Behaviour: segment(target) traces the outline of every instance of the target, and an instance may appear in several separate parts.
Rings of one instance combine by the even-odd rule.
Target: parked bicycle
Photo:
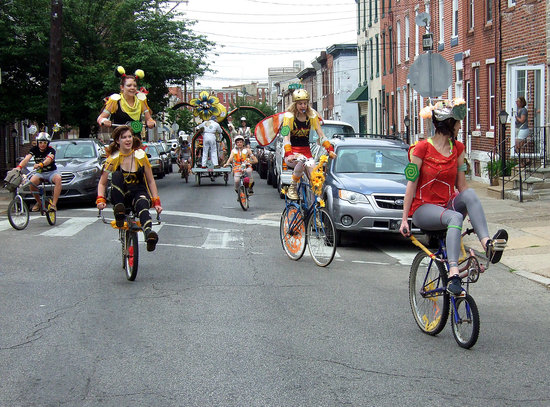
[[[462,255],[459,261],[459,274],[462,280],[462,292],[459,296],[450,295],[447,291],[448,273],[449,267],[445,242],[446,230],[432,232],[425,232],[431,240],[438,241],[438,249],[434,254],[413,236],[409,237],[413,243],[421,249],[414,259],[410,269],[409,282],[409,300],[415,321],[421,330],[429,335],[436,335],[442,331],[448,319],[450,310],[452,333],[458,345],[464,348],[471,348],[477,341],[480,329],[480,319],[477,305],[469,292],[470,284],[477,282],[481,274],[487,270],[490,263],[489,259],[483,265],[471,248],[467,253],[462,243]],[[503,251],[506,245],[506,239],[494,239],[494,251]],[[462,233],[462,237],[473,233],[475,229],[471,228]]]
[[[288,200],[285,193],[285,208],[281,216],[280,225],[280,237],[283,248],[289,258],[296,261],[302,257],[307,244],[311,256],[317,265],[323,267],[328,266],[332,261],[335,255],[337,246],[336,241],[336,231],[330,215],[324,208],[324,201],[312,191],[308,178],[304,173],[298,187],[299,201]]]
[[[22,230],[26,228],[30,220],[29,208],[23,198],[21,192],[31,185],[34,185],[38,191],[36,192],[40,198],[40,206],[39,211],[41,216],[45,216],[49,224],[53,226],[56,222],[56,211],[53,207],[53,203],[45,188],[45,181],[36,184],[31,181],[32,177],[39,170],[34,170],[26,174],[21,174],[20,182],[15,184],[4,183],[5,188],[13,189],[14,196],[8,206],[7,214],[10,225],[17,230]]]
[[[127,280],[134,281],[137,277],[139,261],[139,256],[138,233],[143,231],[139,220],[131,209],[127,209],[123,227],[118,227],[115,220],[109,221],[106,220],[102,211],[100,210],[98,215],[105,224],[110,224],[113,229],[118,229],[119,233],[119,239],[121,243],[122,267],[124,269]],[[157,224],[161,224],[160,214],[157,214]]]

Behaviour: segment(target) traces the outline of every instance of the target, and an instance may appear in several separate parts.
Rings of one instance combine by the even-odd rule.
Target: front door
[[[516,101],[518,97],[523,96],[527,102],[528,120],[528,125],[531,135],[534,129],[540,129],[544,124],[544,113],[545,109],[544,102],[544,65],[537,65],[533,66],[523,65],[509,65],[509,80],[508,82],[509,96],[506,101],[507,111],[511,113],[509,118],[511,125],[511,154],[514,154],[514,149],[516,134],[515,116],[517,112],[517,108]]]

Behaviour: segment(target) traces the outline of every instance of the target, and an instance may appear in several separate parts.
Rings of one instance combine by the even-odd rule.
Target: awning
[[[368,101],[368,86],[359,86],[358,88],[354,90],[350,96],[346,101],[349,102],[363,102]]]

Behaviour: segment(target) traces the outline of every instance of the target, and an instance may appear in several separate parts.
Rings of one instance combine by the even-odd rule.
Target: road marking
[[[50,229],[40,234],[41,236],[56,237],[69,237],[74,235],[79,232],[87,226],[97,221],[97,218],[83,217],[71,217],[64,222],[60,224],[54,226]]]
[[[353,260],[352,263],[365,264],[383,265],[390,265],[390,263],[381,262],[365,261],[357,260]]]
[[[208,235],[201,248],[206,249],[226,249],[229,247],[229,243],[237,241],[240,247],[244,247],[244,245],[241,245],[242,239],[242,233],[240,236],[235,233],[231,233],[228,231],[214,231],[210,230]]]
[[[393,258],[397,260],[400,265],[410,266],[418,252],[417,250],[388,250],[384,248],[378,247],[378,249]]]

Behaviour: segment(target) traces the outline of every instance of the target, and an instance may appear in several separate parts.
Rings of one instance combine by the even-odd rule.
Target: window
[[[383,75],[386,75],[386,51],[385,53],[386,47],[385,49],[386,41],[386,33],[384,32],[382,32],[382,63]]]
[[[374,74],[373,67],[374,63],[373,62],[374,53],[373,55],[373,42],[372,38],[369,39],[370,51],[370,79],[372,80],[374,76],[372,75]]]
[[[488,91],[489,101],[488,99],[489,105],[489,125],[491,129],[495,129],[495,113],[496,109],[495,100],[495,66],[496,65],[492,64],[487,65],[488,71]]]
[[[359,35],[359,33],[361,29],[361,5],[360,1],[357,5],[357,19],[358,17],[357,24],[357,32]]]
[[[486,22],[487,24],[491,24],[492,23],[493,15],[493,0],[485,0],[486,4],[485,8],[486,10]]]
[[[463,64],[462,60],[455,62],[455,71],[456,75],[455,82],[455,97],[460,98],[464,97],[463,96]]]
[[[366,85],[368,74],[367,76],[368,71],[368,67],[367,50],[367,46],[365,43],[363,46],[363,59],[364,63],[363,68],[364,76],[363,74],[364,81],[364,85]]]
[[[474,0],[468,0],[468,25],[469,30],[474,30]]]
[[[452,36],[454,37],[458,37],[458,23],[459,15],[458,4],[458,0],[453,0],[452,7]]]
[[[401,26],[400,21],[397,21],[396,26],[396,63],[399,64],[401,63]]]
[[[374,21],[377,22],[378,20],[378,0],[374,0]]]
[[[376,77],[379,77],[380,75],[380,58],[379,39],[378,34],[375,35],[376,47]]]
[[[366,14],[367,14],[366,3],[367,0],[361,0],[361,2],[363,5],[363,30],[366,30],[367,25]]]
[[[409,60],[409,50],[410,36],[410,32],[409,15],[405,16],[405,57],[405,61]]]
[[[473,99],[474,107],[474,121],[476,129],[481,127],[480,116],[480,90],[479,85],[480,87],[479,78],[479,66],[473,68],[474,85],[474,101]]]
[[[401,92],[398,88],[397,93],[397,122],[398,132],[401,133],[402,131],[402,120],[401,101],[401,97],[400,92]]]
[[[389,42],[389,49],[390,69],[390,73],[393,72],[393,47],[392,29],[391,26],[388,30]]]
[[[383,18],[385,15],[385,0],[381,0],[381,17]]]
[[[439,0],[439,43],[442,44],[444,43],[444,0]]]
[[[374,0],[369,0],[369,28],[372,24],[372,13],[373,15],[372,8],[372,1]]]
[[[415,26],[415,56],[418,56],[419,54],[419,35],[420,37],[419,31],[419,27],[416,23]],[[418,15],[419,13],[417,8],[415,11],[415,22]]]

